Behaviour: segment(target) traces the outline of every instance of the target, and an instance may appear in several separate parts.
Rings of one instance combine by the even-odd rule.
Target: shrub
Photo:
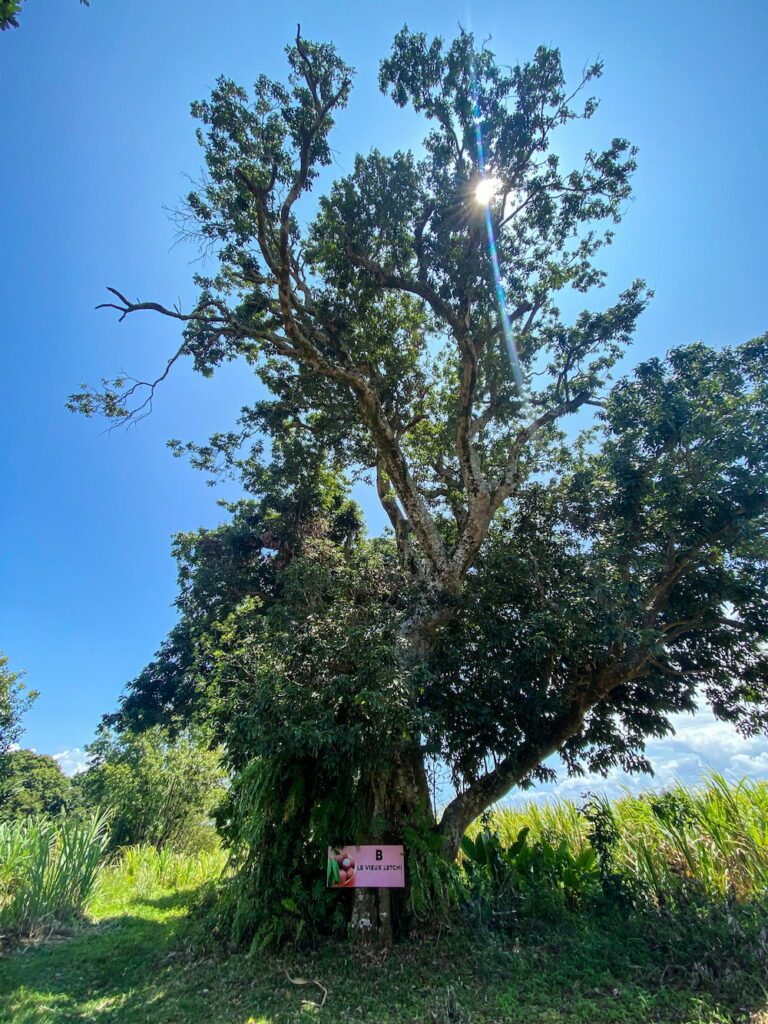
[[[595,901],[600,893],[600,875],[597,852],[587,845],[576,853],[572,852],[565,839],[556,844],[541,839],[532,843],[529,839],[529,827],[523,827],[510,847],[503,846],[498,834],[487,829],[478,834],[475,839],[465,836],[462,843],[464,864],[477,902],[488,906],[492,915],[503,916],[519,909],[541,909],[545,906],[560,907],[569,910],[578,910]]]

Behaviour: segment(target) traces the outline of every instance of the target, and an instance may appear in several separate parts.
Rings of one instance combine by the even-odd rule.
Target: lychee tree
[[[546,758],[560,751],[569,770],[645,767],[643,740],[669,730],[668,714],[708,698],[717,715],[756,730],[765,722],[766,339],[719,353],[695,344],[643,364],[613,385],[608,380],[650,295],[635,281],[606,308],[565,319],[556,302],[564,291],[591,292],[604,282],[596,260],[629,196],[636,151],[622,138],[566,170],[552,146],[558,128],[597,109],[577,94],[601,72],[595,64],[568,94],[558,51],[541,47],[528,63],[506,70],[466,32],[449,44],[403,29],[379,72],[381,90],[423,117],[428,127],[420,153],[372,151],[317,199],[312,188],[331,159],[330,132],[352,89],[352,71],[329,45],[297,39],[288,49],[288,84],[258,77],[252,93],[221,78],[208,101],[192,104],[207,171],[186,202],[187,225],[218,258],[217,274],[197,277],[201,297],[190,313],[112,293],[121,318],[149,309],[183,323],[182,341],[155,382],[118,381],[72,396],[71,407],[122,421],[143,413],[174,362],[189,357],[204,376],[229,360],[243,359],[269,391],[205,446],[185,446],[196,465],[236,469],[254,500],[234,508],[232,525],[179,541],[182,619],[159,658],[135,683],[122,712],[151,718],[181,710],[214,715],[237,774],[225,827],[243,850],[243,875],[297,907],[266,855],[283,834],[316,847],[357,839],[403,841],[450,862],[470,821],[512,789],[551,772]],[[391,523],[391,538],[365,540],[343,479],[369,478]],[[425,764],[432,755],[450,766],[457,793],[438,817],[429,803]],[[564,434],[566,419],[580,410],[589,425]]]

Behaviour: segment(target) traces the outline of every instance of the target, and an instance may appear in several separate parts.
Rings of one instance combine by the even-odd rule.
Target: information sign
[[[381,846],[345,846],[338,848],[328,848],[327,883],[332,888],[368,887],[405,887],[404,858],[404,847],[400,845],[383,845]]]

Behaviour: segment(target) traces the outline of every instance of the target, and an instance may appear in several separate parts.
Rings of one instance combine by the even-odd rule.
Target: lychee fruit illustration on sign
[[[383,845],[381,846],[344,846],[339,848],[329,847],[327,863],[327,886],[334,888],[367,887],[404,887],[404,847],[400,845]]]

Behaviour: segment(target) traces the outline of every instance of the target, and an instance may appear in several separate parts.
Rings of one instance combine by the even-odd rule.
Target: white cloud
[[[620,795],[625,788],[634,793],[651,790],[659,791],[679,783],[688,786],[699,784],[710,771],[718,772],[731,781],[746,777],[768,779],[768,736],[743,737],[731,724],[718,721],[709,709],[703,709],[695,714],[680,714],[670,717],[675,733],[663,739],[652,739],[647,743],[646,753],[654,769],[654,775],[632,775],[622,772],[614,772],[606,778],[592,774],[574,778],[562,777],[555,783],[537,785],[526,792],[509,794],[514,803],[528,800],[541,801],[560,797],[579,801],[586,791],[604,794],[612,798]],[[552,760],[553,767],[558,768],[557,758]]]
[[[764,751],[754,757],[744,754],[737,755],[732,759],[735,769],[742,775],[759,778],[763,778],[768,777],[768,751]]]
[[[87,766],[87,756],[85,752],[82,748],[77,747],[52,755],[55,761],[56,760],[65,775],[72,776],[84,771]]]

